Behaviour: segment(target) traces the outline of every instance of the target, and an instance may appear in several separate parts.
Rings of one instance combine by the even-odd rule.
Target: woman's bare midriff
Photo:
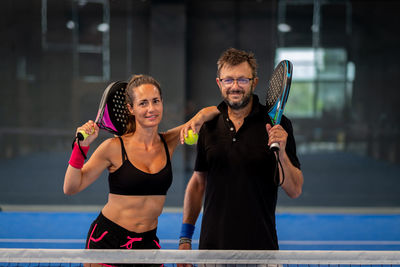
[[[162,211],[166,197],[163,195],[139,196],[127,196],[123,195],[109,194],[108,202],[102,210],[103,215],[115,223],[128,230],[133,232],[140,233],[152,230],[157,227],[158,219]]]

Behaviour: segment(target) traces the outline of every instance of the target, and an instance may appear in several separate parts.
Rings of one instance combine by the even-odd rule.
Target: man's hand
[[[192,243],[183,243],[179,245],[179,250],[190,250],[192,249],[191,244]],[[191,264],[184,263],[186,264],[177,264],[177,267],[193,267],[193,265]]]
[[[281,125],[279,125],[279,124],[272,127],[270,124],[266,124],[266,129],[268,133],[269,138],[268,142],[268,146],[269,146],[273,143],[278,143],[280,147],[280,151],[279,153],[280,155],[285,152],[285,149],[288,135],[287,133]]]

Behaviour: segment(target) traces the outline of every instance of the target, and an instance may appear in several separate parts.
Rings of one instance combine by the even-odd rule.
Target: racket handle
[[[78,140],[82,141],[86,139],[86,138],[90,135],[85,132],[86,131],[80,130],[77,134],[77,136]]]
[[[270,149],[275,152],[275,151],[279,151],[280,149],[279,143],[273,143],[270,145]]]
[[[82,141],[86,139],[87,137],[95,132],[95,130],[93,127],[92,130],[90,134],[87,134],[84,130],[80,130],[77,134],[77,137],[79,141]]]

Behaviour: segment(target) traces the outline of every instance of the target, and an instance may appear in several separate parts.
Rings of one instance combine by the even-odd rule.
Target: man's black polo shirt
[[[268,136],[265,124],[271,122],[268,116],[266,107],[260,104],[257,96],[253,94],[253,104],[251,112],[245,119],[240,129],[236,132],[233,124],[229,119],[227,113],[227,105],[223,102],[217,107],[222,113],[215,118],[204,124],[199,133],[195,171],[207,172],[204,208],[199,249],[279,249],[277,239],[275,223],[275,212],[278,187],[273,179],[276,162],[274,154],[268,149]],[[296,150],[291,123],[287,118],[283,116],[281,124],[288,133],[286,151],[294,166],[301,167],[296,154]]]

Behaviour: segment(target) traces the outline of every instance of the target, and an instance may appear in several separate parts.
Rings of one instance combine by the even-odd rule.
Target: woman
[[[157,131],[163,114],[163,107],[161,89],[159,83],[152,77],[145,75],[134,75],[126,87],[126,97],[127,107],[130,113],[130,122],[124,135],[105,140],[93,153],[87,163],[83,165],[83,156],[76,143],[65,175],[64,188],[64,193],[68,195],[75,194],[83,190],[95,181],[106,168],[109,172],[109,184],[110,190],[108,201],[97,218],[92,224],[89,230],[86,243],[86,249],[160,249],[159,240],[156,235],[158,218],[162,211],[168,189],[172,182],[172,169],[170,159],[179,142],[187,132],[188,128],[192,128],[196,132],[205,121],[214,117],[219,112],[215,106],[203,109],[187,123],[161,134]],[[93,121],[89,121],[82,126],[78,128],[76,132],[83,130],[90,135],[80,144],[86,154],[88,147],[98,136],[99,129]]]

